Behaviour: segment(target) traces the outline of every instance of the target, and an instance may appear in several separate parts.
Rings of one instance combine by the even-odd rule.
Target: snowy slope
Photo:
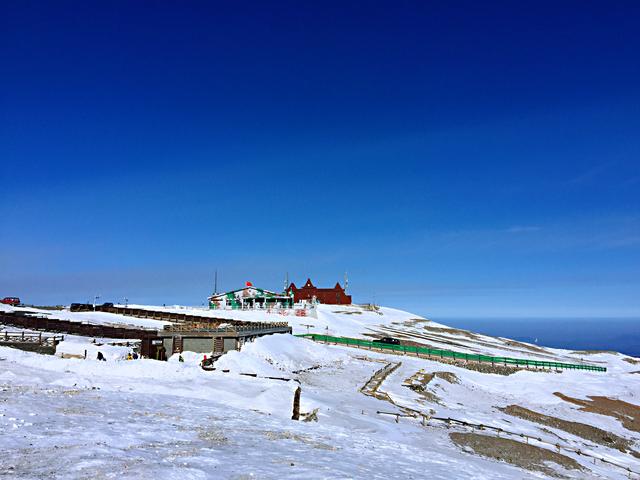
[[[287,317],[296,332],[310,331],[366,338],[368,334],[389,334],[425,344],[531,358],[546,357],[578,360],[583,357],[608,367],[607,373],[569,371],[558,373],[521,371],[508,375],[482,373],[458,366],[416,358],[320,344],[287,335],[266,336],[220,358],[213,373],[199,369],[200,355],[184,353],[185,361],[123,360],[127,347],[109,347],[107,362],[98,362],[92,353],[85,359],[63,359],[0,347],[0,474],[28,478],[156,478],[163,475],[184,478],[477,478],[481,479],[548,478],[551,473],[492,459],[453,442],[452,432],[492,434],[443,424],[433,420],[422,426],[420,419],[384,415],[376,412],[407,413],[404,409],[493,426],[539,438],[531,447],[553,452],[557,443],[575,468],[567,469],[543,459],[552,471],[570,478],[628,478],[629,471],[563,449],[574,448],[640,472],[640,436],[629,419],[635,410],[625,410],[621,416],[583,410],[555,393],[586,401],[592,395],[640,406],[640,363],[621,354],[608,353],[586,354],[537,347],[451,329],[403,311],[382,308],[376,313],[357,307],[320,306],[313,317]],[[584,437],[584,428],[571,432],[509,414],[504,408],[515,405],[575,424],[591,425],[610,436],[626,441],[625,451]],[[398,363],[398,368],[380,382],[377,399],[359,391],[382,366]],[[317,422],[290,421],[293,392],[298,385],[302,390],[301,412],[317,412]],[[70,336],[63,345],[65,351],[81,351],[89,340]],[[263,321],[269,314],[265,312],[232,311],[235,318]],[[55,312],[63,318],[104,320],[89,313]],[[130,322],[129,317],[113,315],[108,322]]]
[[[297,316],[293,310],[233,310],[211,309],[195,307],[173,306],[128,305],[132,308],[135,308],[203,316],[209,318],[219,318],[232,319],[253,322],[276,322],[287,321],[293,328],[294,334],[311,332],[312,333],[335,334],[360,337],[365,333],[374,331],[382,325],[389,325],[396,322],[405,322],[415,319],[422,319],[422,317],[400,310],[380,306],[376,312],[360,306],[324,305],[318,305],[316,308],[304,311],[308,316]],[[430,323],[435,326],[442,326],[434,322]]]

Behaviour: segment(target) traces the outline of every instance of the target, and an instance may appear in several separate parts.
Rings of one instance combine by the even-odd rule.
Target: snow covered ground
[[[266,310],[258,309],[252,310],[212,309],[196,307],[170,306],[128,305],[128,307],[194,315],[212,318],[225,318],[253,322],[275,322],[286,321],[292,326],[294,334],[305,333],[317,333],[335,335],[360,337],[364,332],[372,332],[380,325],[388,324],[423,318],[414,314],[391,308],[379,307],[377,311],[373,311],[361,306],[327,305],[319,305],[312,309],[305,310],[305,316],[296,315],[296,310]],[[436,326],[440,325],[432,322]]]
[[[428,414],[490,425],[540,438],[536,446],[553,452],[553,444],[577,448],[640,473],[640,435],[628,418],[635,410],[625,410],[623,418],[584,410],[554,393],[582,400],[593,394],[640,406],[640,363],[623,355],[611,353],[586,354],[548,349],[456,331],[405,312],[383,308],[374,313],[358,307],[321,306],[314,317],[286,317],[298,332],[312,331],[353,337],[401,331],[411,341],[457,349],[480,350],[515,356],[585,359],[608,367],[608,373],[569,371],[558,373],[522,371],[508,375],[482,373],[453,365],[415,358],[319,344],[285,334],[264,337],[218,359],[216,371],[206,372],[199,368],[200,355],[184,353],[185,361],[124,360],[128,347],[108,346],[106,362],[95,361],[94,350],[86,359],[66,359],[0,347],[0,476],[11,478],[285,478],[477,478],[482,479],[549,478],[549,472],[523,468],[477,454],[471,448],[457,446],[450,437],[451,432],[470,432],[462,427],[450,427],[433,420],[424,425],[418,419],[385,415],[376,412],[403,413],[405,407]],[[625,452],[570,432],[510,415],[501,409],[512,404],[571,422],[591,425],[628,442]],[[562,449],[562,453],[580,467],[568,470],[551,463],[552,470],[570,478],[629,478],[628,471]],[[402,364],[381,383],[378,398],[364,395],[359,389],[383,366],[398,362]],[[317,422],[291,421],[293,394],[298,385],[302,391],[301,412],[317,412]],[[117,322],[119,315],[104,317],[93,312],[73,314],[55,311],[57,318]],[[70,353],[83,351],[91,340],[69,335],[59,349]],[[233,312],[235,318],[264,321],[267,312]]]
[[[170,322],[120,315],[103,312],[71,312],[67,310],[45,310],[27,307],[16,307],[0,304],[0,311],[10,312],[13,311],[24,312],[30,314],[44,316],[54,319],[60,319],[92,324],[105,325],[115,325],[140,328],[161,329]]]

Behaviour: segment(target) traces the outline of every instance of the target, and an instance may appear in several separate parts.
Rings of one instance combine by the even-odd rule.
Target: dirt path
[[[378,399],[387,401],[395,405],[395,404],[387,393],[378,391],[379,388],[386,378],[397,369],[401,366],[402,362],[389,362],[382,368],[376,371],[365,384],[360,388],[360,392],[367,396],[371,396]]]

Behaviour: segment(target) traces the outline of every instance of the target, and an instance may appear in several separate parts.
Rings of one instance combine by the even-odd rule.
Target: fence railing
[[[428,358],[436,358],[461,360],[488,363],[495,365],[499,365],[519,367],[538,367],[547,368],[584,370],[602,372],[606,372],[607,368],[588,364],[575,364],[560,362],[523,359],[508,357],[501,357],[477,354],[469,354],[450,350],[436,349],[407,345],[390,344],[345,337],[339,337],[317,334],[304,334],[296,336],[309,338],[315,341],[384,350],[413,354],[418,356],[423,355]]]
[[[8,325],[33,330],[39,330],[94,337],[133,339],[139,339],[156,335],[155,331],[133,328],[120,327],[83,323],[38,316],[19,315],[12,313],[0,313],[0,324]]]
[[[205,333],[209,334],[220,333],[243,334],[252,333],[260,334],[271,333],[291,333],[292,329],[286,322],[264,323],[259,323],[249,323],[241,325],[230,325],[223,327],[212,327],[208,328],[201,326],[192,326],[183,324],[173,325],[165,325],[162,331],[166,332],[187,334],[192,333]]]
[[[49,345],[54,346],[64,340],[64,336],[61,335],[57,336],[43,335],[41,332],[37,333],[13,332],[6,331],[1,333],[0,334],[0,343],[32,343],[42,345]]]

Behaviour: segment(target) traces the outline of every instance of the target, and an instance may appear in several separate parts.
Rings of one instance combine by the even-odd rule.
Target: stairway
[[[178,353],[182,353],[183,349],[183,340],[181,336],[174,336],[173,339],[173,354]]]

